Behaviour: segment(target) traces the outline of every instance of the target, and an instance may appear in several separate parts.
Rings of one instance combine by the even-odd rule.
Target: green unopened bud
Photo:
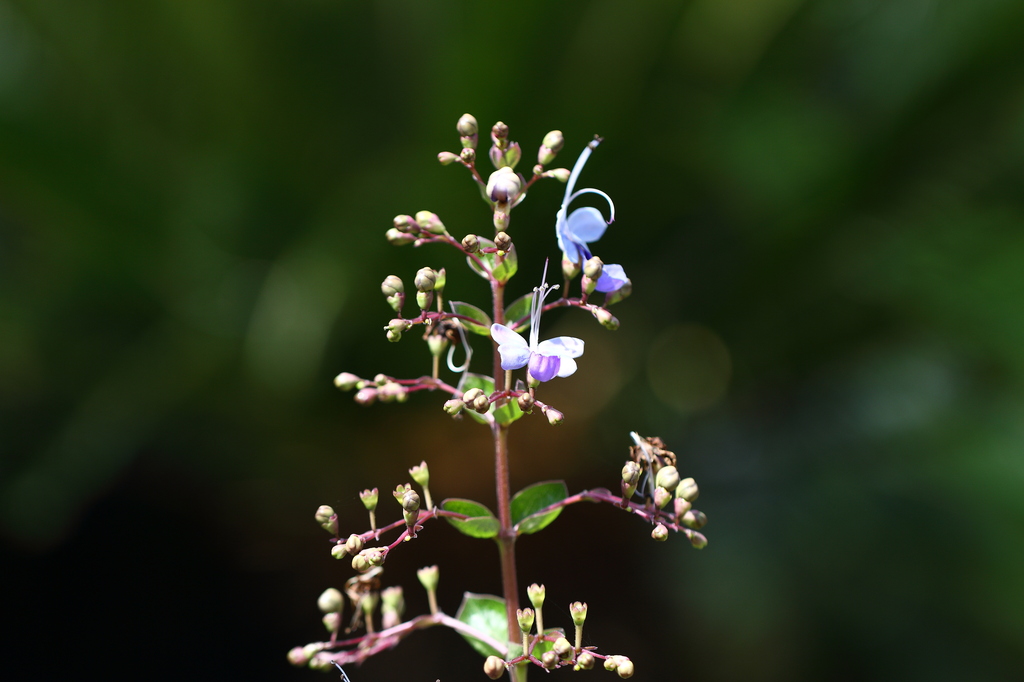
[[[341,609],[343,605],[343,598],[341,592],[335,588],[328,588],[320,595],[317,601],[318,608],[324,613],[335,612]]]
[[[420,465],[414,466],[409,469],[409,473],[415,482],[422,486],[429,486],[429,470],[426,462],[422,461]]]
[[[381,290],[384,296],[390,296],[399,293],[404,293],[404,284],[400,277],[394,275],[390,275],[381,283]]]
[[[680,521],[683,525],[694,530],[698,530],[706,525],[707,521],[706,515],[702,512],[695,509],[691,509],[683,514]]]
[[[337,388],[343,391],[347,391],[350,390],[356,386],[361,379],[357,376],[348,372],[343,372],[335,377],[334,384]]]
[[[596,659],[590,652],[584,651],[577,657],[577,660],[573,670],[589,670],[594,667]]]
[[[548,670],[554,669],[558,663],[558,655],[553,651],[547,651],[542,654],[541,661],[543,667]]]
[[[364,547],[364,542],[360,535],[352,534],[345,540],[344,547],[347,552],[354,555],[359,553]]]
[[[321,652],[312,657],[307,666],[312,670],[325,672],[333,669],[333,660],[330,654],[325,652]]]
[[[379,602],[379,594],[375,592],[369,592],[363,594],[359,602],[359,607],[367,617],[372,616]]]
[[[397,230],[404,233],[416,233],[419,227],[415,220],[412,216],[405,214],[399,214],[393,220],[393,227]]]
[[[418,291],[416,295],[416,300],[417,304],[421,310],[427,310],[432,304],[434,297],[433,291]]]
[[[509,204],[495,204],[492,216],[492,222],[496,231],[504,231],[508,228],[510,219],[509,210]]]
[[[386,330],[386,337],[389,342],[395,343],[400,341],[402,336],[400,332],[390,331],[392,330]]]
[[[633,460],[626,462],[621,471],[622,482],[630,486],[636,486],[643,469]]]
[[[399,625],[405,610],[405,606],[403,590],[401,586],[394,586],[383,589],[380,594],[381,604],[381,609],[383,620],[382,624],[385,629]]]
[[[436,591],[439,581],[439,567],[435,565],[422,568],[417,570],[417,576],[419,581],[426,591],[431,592]]]
[[[331,554],[333,558],[340,560],[346,556],[346,549],[344,543],[340,544],[335,544],[331,549]]]
[[[460,153],[460,157],[462,161],[468,164],[474,163],[476,158],[476,152],[474,148],[470,146],[471,147],[465,147]],[[475,144],[475,139],[472,143]]]
[[[385,555],[381,548],[368,548],[363,550],[360,554],[366,561],[370,567],[375,567],[380,566],[384,563]]]
[[[672,494],[664,488],[660,486],[658,486],[655,491],[654,496],[654,504],[658,509],[662,509],[672,500]]]
[[[687,478],[680,481],[676,489],[676,495],[692,503],[698,498],[699,494],[698,486],[693,478]]]
[[[332,612],[323,616],[322,621],[328,632],[333,633],[337,632],[340,626],[341,620],[341,614],[337,612]]]
[[[447,234],[445,227],[437,215],[429,211],[424,210],[418,212],[415,216],[415,220],[420,229],[426,232],[437,235]]]
[[[542,607],[546,596],[546,590],[544,586],[533,583],[527,589],[528,597],[533,607],[539,611]]]
[[[299,667],[304,666],[310,658],[305,655],[305,651],[303,647],[299,647],[297,646],[288,651],[287,658],[292,665]]]
[[[471,405],[472,409],[482,415],[490,411],[490,400],[486,394],[480,393],[473,401]]]
[[[386,232],[385,236],[388,242],[396,246],[402,246],[413,242],[417,239],[413,235],[404,233],[394,228],[390,228]]]
[[[473,234],[468,234],[462,239],[461,244],[465,253],[476,253],[479,249],[479,239],[477,235]]]
[[[632,285],[631,280],[627,279],[625,283],[618,289],[612,292],[606,293],[605,299],[604,303],[605,307],[612,305],[628,297],[632,292]]]
[[[614,316],[605,308],[601,307],[591,308],[591,312],[601,325],[607,329],[612,330],[618,329],[620,325],[619,320]]]
[[[676,497],[674,501],[674,515],[678,523],[680,521],[682,516],[691,509],[691,503],[683,498]]]
[[[658,472],[656,478],[656,485],[660,486],[671,492],[675,490],[680,482],[678,470],[675,466],[668,465],[661,468]]]
[[[663,541],[667,540],[669,534],[667,527],[660,523],[655,526],[655,527],[652,531],[651,536],[654,540],[659,541]]]
[[[457,123],[457,130],[460,136],[466,137],[478,134],[478,123],[473,115],[466,113],[460,117]]]
[[[546,165],[552,162],[557,154],[564,146],[564,138],[561,131],[555,130],[546,134],[542,142],[542,144],[538,152],[538,163],[541,165]]]
[[[584,625],[587,615],[587,604],[578,601],[572,603],[570,606],[570,612],[574,625],[580,627]]]
[[[534,176],[544,176],[544,170],[543,165],[539,164],[535,164],[532,170]]]
[[[412,327],[412,323],[406,320],[399,318],[395,318],[390,320],[388,325],[384,328],[387,330],[400,335],[402,332],[406,331]]]
[[[438,153],[438,158],[439,162],[443,165],[449,165],[455,161],[459,160],[460,156],[450,152],[444,151]]]
[[[399,504],[402,504],[402,500],[406,492],[408,492],[413,489],[410,483],[403,484],[397,485],[393,492],[393,496]]]
[[[564,415],[560,410],[548,407],[544,413],[550,425],[560,425],[564,420]]]
[[[522,154],[520,145],[516,142],[512,142],[507,148],[501,156],[500,164],[514,169],[521,159]]]
[[[459,399],[450,399],[444,403],[443,409],[448,414],[454,417],[460,414],[465,405],[463,401]]]
[[[447,348],[449,344],[448,340],[446,337],[436,334],[431,334],[427,339],[428,348],[432,356],[441,356]]]
[[[361,405],[369,405],[376,401],[377,395],[377,390],[373,388],[367,387],[357,391],[354,397],[354,401]]]
[[[419,511],[421,500],[419,494],[413,490],[408,490],[403,496],[401,502],[402,507],[406,512],[413,513]]]
[[[600,278],[603,271],[603,262],[598,256],[593,256],[584,263],[583,270],[584,274],[595,282]]]
[[[494,238],[495,247],[500,250],[506,252],[510,250],[512,246],[512,241],[510,236],[506,232],[502,231],[497,233]]]
[[[363,573],[370,569],[370,565],[365,556],[359,554],[354,556],[351,562],[352,569],[359,573]]]
[[[446,284],[446,269],[443,267],[436,271],[436,275],[435,279],[434,290],[440,295],[443,291]]]
[[[618,662],[615,670],[620,678],[625,679],[632,677],[634,673],[634,664],[628,657],[622,656],[618,656]]]
[[[517,620],[521,629],[524,634],[529,634],[533,626],[535,619],[535,611],[531,608],[527,608],[523,609],[517,609]]]
[[[509,126],[500,121],[493,125],[491,132],[492,139],[496,141],[507,139],[509,132]]]
[[[507,204],[514,200],[519,194],[522,186],[522,182],[518,175],[510,167],[503,167],[490,174],[486,187],[486,194],[492,202],[500,204]]]
[[[523,412],[528,414],[531,413],[535,403],[535,399],[528,393],[523,393],[518,396],[517,401],[518,406]]]
[[[546,171],[541,175],[545,177],[553,178],[563,183],[566,183],[571,175],[571,171],[566,168],[558,168]]]
[[[464,392],[462,399],[466,404],[470,404],[474,402],[479,396],[484,395],[483,391],[478,388],[472,388]]]
[[[694,532],[689,535],[689,540],[692,546],[696,549],[704,549],[707,545],[707,541],[706,537],[702,534],[698,532]]]
[[[495,680],[499,679],[505,672],[505,662],[499,657],[491,655],[486,658],[484,665],[484,671],[488,678]]]
[[[329,532],[336,533],[337,521],[337,517],[333,508],[327,505],[322,505],[316,510],[315,517],[316,521]],[[333,530],[328,527],[333,518],[334,522],[334,528]]]
[[[318,642],[316,643],[310,643],[303,647],[303,653],[307,660],[311,659],[318,653],[323,650],[324,644]]]
[[[567,258],[563,255],[561,263],[563,274],[566,280],[571,280],[580,274],[581,268],[579,264]]]
[[[418,292],[428,292],[433,290],[437,279],[437,272],[431,268],[424,267],[417,271],[414,280],[414,284]]]
[[[367,489],[362,491],[359,496],[365,508],[369,511],[374,511],[378,503],[379,496],[379,492],[377,488],[371,490]]]
[[[573,648],[571,643],[564,637],[560,637],[553,643],[552,650],[560,659],[567,659],[571,657],[573,653]]]

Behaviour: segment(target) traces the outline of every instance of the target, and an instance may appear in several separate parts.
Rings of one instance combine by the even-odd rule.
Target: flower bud
[[[506,232],[502,231],[497,233],[494,238],[494,242],[497,249],[507,252],[512,248],[512,241],[510,236]]]
[[[323,616],[322,621],[328,632],[333,633],[337,632],[339,628],[341,620],[341,614],[337,612],[331,612]]]
[[[312,670],[325,672],[332,670],[333,662],[332,656],[326,652],[317,653],[309,662],[308,667]]]
[[[483,391],[478,388],[471,388],[463,393],[462,399],[466,404],[470,404],[474,402],[478,396],[484,395]]]
[[[337,388],[343,391],[348,391],[355,387],[360,380],[356,375],[348,372],[343,372],[335,377],[334,383]]]
[[[550,425],[560,425],[564,420],[564,415],[561,411],[549,407],[544,413]]]
[[[664,488],[670,492],[674,491],[677,487],[680,481],[678,470],[675,466],[668,465],[661,468],[658,472],[656,478],[656,485]]]
[[[413,490],[411,484],[398,484],[393,492],[393,496],[399,504],[402,504],[402,499],[407,491]]]
[[[433,301],[434,295],[433,291],[418,291],[416,295],[416,300],[417,304],[422,311],[428,309]]]
[[[476,253],[479,249],[479,238],[474,234],[469,234],[464,237],[461,243],[463,250],[467,253]]]
[[[707,524],[707,516],[702,512],[695,509],[691,509],[683,514],[680,521],[683,525],[694,530],[698,530]]]
[[[534,176],[543,176],[544,172],[543,165],[539,164],[535,164],[532,170]]]
[[[316,510],[315,517],[316,521],[322,526],[326,527],[334,516],[335,526],[337,519],[334,509],[327,505],[322,505]]]
[[[468,164],[474,163],[476,158],[476,150],[472,147],[465,147],[460,153],[460,157],[462,161]],[[475,145],[475,139],[473,143]]]
[[[674,515],[678,523],[682,516],[691,509],[691,502],[677,496],[674,501]]]
[[[571,280],[580,274],[581,270],[580,266],[575,262],[568,259],[563,255],[561,263],[563,274],[566,280]]]
[[[418,212],[415,216],[415,220],[418,226],[424,231],[437,235],[447,234],[447,230],[437,215],[429,211],[424,210]]]
[[[486,188],[486,193],[491,201],[501,204],[505,204],[514,200],[520,192],[522,184],[521,180],[517,174],[510,168],[506,167],[501,167],[489,176]]]
[[[441,294],[446,284],[446,268],[443,267],[436,271],[435,272],[435,279],[434,290],[439,294]]]
[[[333,558],[340,560],[346,556],[346,551],[344,543],[333,545],[331,549],[331,554]]]
[[[601,277],[604,265],[602,260],[598,256],[593,256],[584,263],[583,270],[584,274],[595,282]]]
[[[507,138],[509,134],[509,127],[499,120],[492,128],[491,131],[492,140],[496,142]]]
[[[405,214],[399,214],[393,220],[393,227],[397,230],[403,233],[416,233],[418,230],[418,226],[415,220],[412,216]]]
[[[702,534],[698,532],[694,532],[689,536],[689,540],[692,546],[696,549],[704,549],[707,545],[707,541],[706,537]]]
[[[387,330],[399,334],[407,330],[412,327],[412,323],[406,320],[399,318],[393,318],[385,328]]]
[[[367,489],[362,491],[359,496],[365,508],[369,511],[374,511],[377,505],[379,497],[379,492],[377,488],[371,490]]]
[[[507,148],[499,153],[498,161],[494,163],[496,167],[508,167],[514,169],[521,159],[522,154],[520,145],[516,142],[507,145]],[[494,161],[493,151],[497,148],[493,147],[490,150],[492,154],[491,159]]]
[[[524,609],[517,609],[517,620],[520,627],[524,634],[529,634],[533,626],[535,619],[535,611],[531,608],[528,607]]]
[[[364,557],[368,564],[372,567],[381,566],[384,562],[385,556],[383,552],[380,548],[369,548],[363,550],[359,555]]]
[[[575,626],[579,627],[584,625],[587,615],[587,604],[578,601],[572,603],[570,606],[570,613]]]
[[[543,139],[542,144],[538,153],[538,163],[542,165],[546,165],[552,162],[557,154],[564,146],[564,137],[561,131],[553,130],[546,134]]]
[[[491,655],[486,658],[484,665],[484,672],[490,679],[495,680],[499,679],[504,673],[506,669],[504,661],[499,657]]]
[[[368,560],[361,554],[354,556],[351,563],[352,568],[359,573],[365,573],[370,567]]]
[[[528,393],[523,393],[518,396],[517,401],[519,408],[525,413],[531,413],[536,400]]]
[[[591,312],[601,325],[607,329],[612,330],[618,329],[620,324],[618,319],[611,314],[606,308],[601,307],[591,308]]]
[[[415,466],[409,469],[409,472],[414,481],[420,485],[425,487],[429,485],[429,470],[426,462],[422,461],[420,465]]]
[[[668,529],[663,524],[659,523],[655,527],[652,531],[651,536],[654,540],[659,541],[663,541],[667,540],[668,536]]]
[[[492,216],[492,221],[496,232],[507,230],[510,221],[509,208],[509,204],[495,204]]]
[[[421,501],[418,493],[413,490],[408,490],[403,496],[401,502],[403,509],[407,512],[413,513],[419,510]]]
[[[466,113],[460,117],[457,123],[457,130],[460,136],[466,137],[478,134],[478,124],[476,118],[470,114]]]
[[[443,352],[447,349],[449,343],[447,338],[438,334],[431,334],[427,339],[428,348],[432,356],[441,356]]]
[[[606,293],[604,305],[606,307],[614,304],[628,297],[632,292],[632,282],[627,278],[624,284],[616,290],[611,292]]]
[[[327,588],[320,596],[317,601],[318,607],[323,613],[335,612],[342,608],[343,602],[343,598],[341,592],[335,588]]]
[[[360,536],[356,534],[351,534],[346,540],[344,544],[345,550],[350,554],[354,555],[360,553],[364,547],[364,542]]]
[[[553,643],[552,650],[559,658],[566,659],[570,658],[572,656],[573,650],[572,644],[564,637],[560,637]]]
[[[417,576],[420,583],[428,592],[432,592],[436,591],[439,581],[439,569],[437,565],[422,568],[417,570]]]
[[[487,395],[481,392],[473,401],[471,406],[477,413],[484,414],[488,412],[490,408],[490,401]]]
[[[444,403],[443,409],[448,414],[454,417],[460,414],[465,405],[463,401],[459,399],[450,399]]]
[[[623,467],[621,473],[622,482],[627,485],[635,487],[637,484],[642,471],[641,467],[633,460],[627,462]]]
[[[699,494],[698,486],[693,478],[687,478],[680,481],[676,489],[676,496],[684,499],[692,503],[698,498]]]
[[[563,183],[567,183],[568,180],[571,174],[570,170],[566,168],[558,168],[546,171],[541,175],[544,177],[548,177],[553,178]]]
[[[381,285],[381,290],[384,296],[391,296],[397,293],[404,293],[404,284],[401,278],[395,275],[388,275]]]
[[[394,228],[390,228],[386,232],[385,236],[388,242],[396,246],[402,246],[414,242],[416,238],[412,235],[404,233]]]
[[[377,394],[377,389],[367,387],[357,391],[354,397],[355,402],[361,405],[370,405],[376,400]]]
[[[574,670],[589,670],[593,668],[595,664],[595,658],[589,651],[584,651],[577,657],[577,661],[574,667]]]
[[[543,667],[548,670],[554,669],[558,663],[558,655],[553,651],[548,651],[543,653],[541,657],[541,662]]]
[[[528,598],[535,609],[539,610],[542,608],[546,594],[545,586],[534,583],[527,588]]]
[[[308,662],[309,658],[305,655],[305,651],[303,647],[298,647],[298,646],[291,649],[287,654],[287,658],[290,663],[295,666],[300,667],[304,665]]]
[[[439,162],[443,165],[449,165],[459,159],[459,155],[450,152],[444,151],[438,153],[438,158]]]
[[[672,495],[669,491],[659,485],[655,490],[654,499],[654,504],[659,509],[663,509],[668,503],[672,499]]]
[[[618,656],[619,661],[616,668],[616,672],[620,678],[625,679],[632,677],[634,673],[634,664],[628,657],[622,656]]]
[[[414,284],[418,292],[427,292],[433,290],[437,279],[437,272],[431,268],[424,267],[417,271],[414,281]]]
[[[393,331],[389,329],[386,332],[386,339],[390,342],[395,343],[401,340],[401,333]]]

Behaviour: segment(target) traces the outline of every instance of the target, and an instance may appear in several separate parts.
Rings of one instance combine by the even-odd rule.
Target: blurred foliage
[[[710,546],[698,554],[681,542],[652,543],[643,527],[602,508],[570,509],[545,533],[522,540],[522,580],[547,582],[550,604],[590,601],[593,642],[632,656],[640,677],[695,680],[1012,679],[1024,668],[1024,396],[1024,5],[1017,0],[580,0],[516,3],[309,0],[109,1],[4,0],[0,8],[0,516],[5,572],[18,631],[3,659],[19,680],[41,665],[24,653],[58,637],[73,671],[102,670],[106,677],[194,678],[311,679],[285,662],[287,647],[320,637],[315,595],[348,576],[328,555],[312,511],[329,502],[354,526],[363,523],[356,490],[406,481],[406,468],[427,458],[436,495],[492,499],[487,437],[477,425],[444,418],[437,396],[416,396],[405,406],[358,407],[330,386],[336,372],[419,374],[428,366],[425,351],[411,338],[393,347],[380,329],[390,315],[377,286],[384,276],[446,265],[450,295],[480,304],[486,293],[449,252],[391,248],[382,238],[393,214],[435,210],[454,233],[488,232],[488,215],[462,170],[437,166],[435,153],[458,146],[454,121],[464,112],[509,123],[528,163],[545,132],[558,127],[566,134],[565,166],[595,132],[606,138],[582,179],[614,196],[619,215],[597,252],[630,272],[636,293],[614,311],[624,326],[610,334],[588,319],[552,315],[545,328],[584,337],[589,345],[576,378],[552,383],[547,397],[568,415],[558,430],[528,418],[513,436],[514,484],[566,476],[571,489],[613,485],[632,430],[663,437],[701,484]],[[462,589],[497,592],[497,562],[487,546],[478,561],[452,529],[435,526],[389,563],[389,579],[405,583],[415,612],[414,568],[442,563],[442,607],[453,613]],[[480,664],[456,636],[432,632],[350,675],[354,679],[468,677]],[[561,189],[541,184],[513,215],[511,232],[523,260],[513,296],[536,285],[544,257],[558,258],[552,229]]]

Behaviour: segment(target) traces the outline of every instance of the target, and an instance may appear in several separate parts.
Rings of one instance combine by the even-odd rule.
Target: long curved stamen
[[[566,186],[562,207],[563,212],[570,202],[570,196],[573,192],[577,180],[592,152],[601,143],[601,138],[596,137],[583,150],[575,163]]]
[[[531,313],[530,346],[531,350],[535,350],[538,344],[539,338],[539,324],[540,318],[543,308],[544,301],[549,293],[560,287],[558,285],[550,286],[546,283],[546,275],[549,262],[546,258],[542,279],[542,283],[539,287],[535,288],[531,302]]]
[[[585,188],[573,193],[567,200],[566,207],[579,196],[588,193],[594,193],[604,198],[608,203],[611,216],[606,222],[610,225],[615,219],[615,207],[613,202],[609,195],[602,191],[594,188]]]
[[[447,365],[450,370],[455,373],[460,373],[468,371],[472,354],[472,349],[467,339],[465,331],[462,325],[458,323],[457,327],[466,358],[462,366],[455,366],[453,359],[454,357],[455,345],[450,345],[447,356]],[[454,301],[450,301],[450,306],[452,310],[453,314],[457,313],[454,303]]]

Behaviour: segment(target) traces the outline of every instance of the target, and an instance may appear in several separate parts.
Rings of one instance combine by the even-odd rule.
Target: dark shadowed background
[[[631,274],[635,294],[614,308],[623,328],[608,333],[583,313],[546,315],[544,330],[586,338],[578,376],[543,387],[568,418],[558,429],[527,418],[512,432],[513,486],[566,477],[572,489],[615,485],[632,430],[663,437],[700,484],[710,546],[697,553],[681,537],[655,544],[643,524],[606,506],[573,506],[545,532],[520,542],[521,583],[547,583],[550,624],[570,625],[565,607],[576,598],[589,602],[588,639],[608,652],[631,655],[643,680],[1019,680],[1024,662],[1024,4],[1017,0],[584,0],[516,3],[310,0],[1,1],[0,6],[0,508],[4,679],[326,680],[285,662],[288,648],[323,637],[315,597],[352,575],[347,562],[334,562],[312,512],[324,502],[338,509],[344,532],[364,529],[357,490],[406,482],[408,466],[429,460],[435,497],[462,496],[494,503],[487,436],[482,427],[443,416],[441,395],[415,394],[406,405],[358,406],[331,385],[336,373],[420,375],[429,361],[416,338],[389,345],[381,328],[392,314],[378,291],[385,275],[448,266],[448,295],[483,304],[483,284],[443,248],[393,248],[382,237],[395,214],[434,210],[456,236],[489,231],[489,213],[462,168],[438,166],[435,153],[459,147],[454,125],[463,112],[509,124],[528,170],[544,133],[561,128],[568,142],[555,165],[569,165],[594,133],[606,138],[581,179],[615,198],[619,217],[595,250]],[[462,591],[499,592],[494,549],[438,522],[388,560],[386,582],[406,585],[410,614],[427,609],[414,569],[441,564],[441,607],[454,613]],[[349,672],[353,682],[483,679],[479,658],[452,632],[434,629]],[[558,258],[553,227],[562,187],[547,180],[514,212],[511,231],[523,260],[511,296],[537,285],[544,257]],[[386,491],[382,517],[399,517]]]

